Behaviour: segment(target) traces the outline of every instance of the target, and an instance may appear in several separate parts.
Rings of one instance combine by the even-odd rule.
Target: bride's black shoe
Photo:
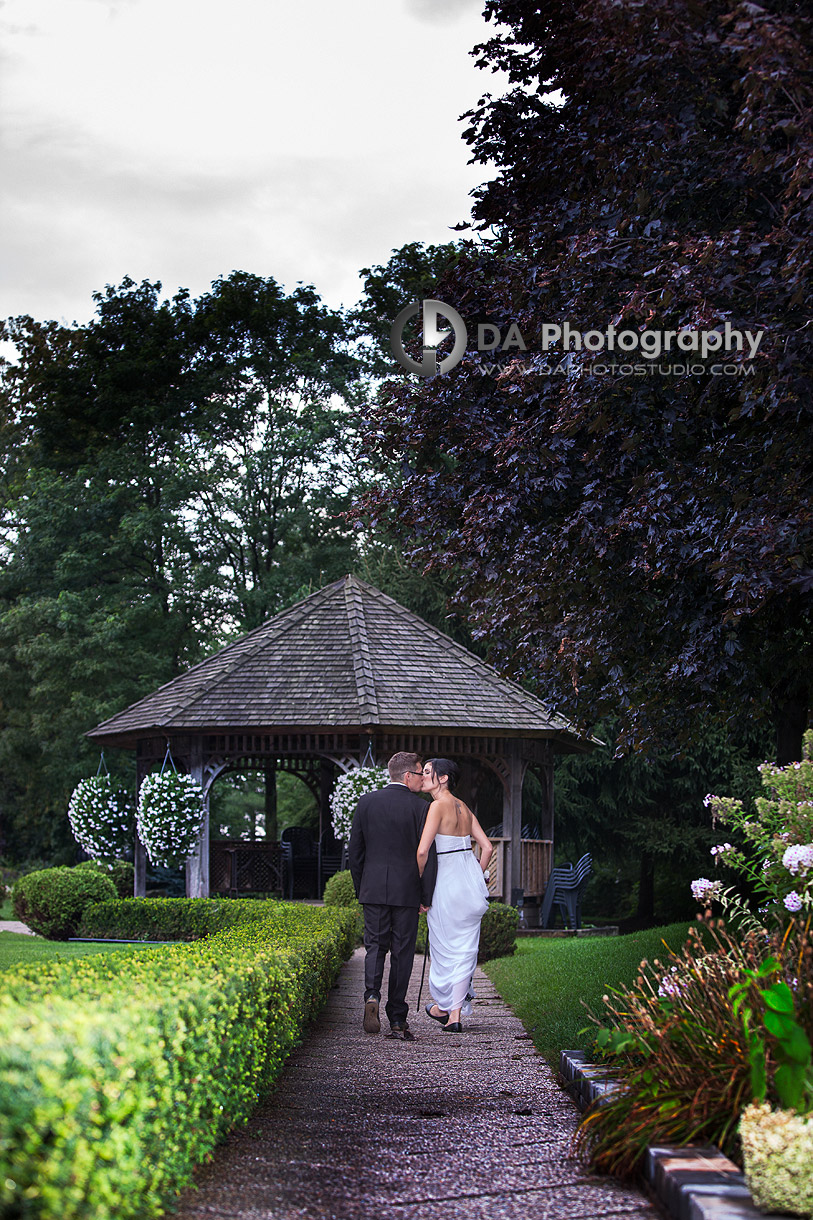
[[[450,1023],[447,1021],[443,1026],[443,1032],[452,1032],[459,1033],[463,1031],[463,1027],[460,1021]]]
[[[433,1013],[431,1010],[433,1006],[430,1002],[425,1005],[425,1012],[430,1018],[439,1022],[446,1028],[449,1016],[448,1012],[442,1015],[442,1011],[438,1009],[438,1014]]]

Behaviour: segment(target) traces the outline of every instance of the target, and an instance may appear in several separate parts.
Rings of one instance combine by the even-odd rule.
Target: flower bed
[[[206,922],[212,935],[194,942],[11,969],[3,974],[0,1001],[0,1215],[111,1220],[160,1215],[229,1128],[246,1119],[276,1077],[304,1027],[319,1011],[342,962],[353,949],[353,922],[348,913],[272,902],[212,902],[200,898],[184,905],[197,935]],[[106,927],[133,928],[135,903],[104,903]]]
[[[779,1193],[783,1204],[810,1216],[811,1178],[806,1151],[813,1096],[813,732],[804,737],[804,759],[781,768],[766,762],[760,769],[765,795],[756,799],[754,813],[732,798],[709,795],[705,802],[715,820],[734,830],[739,846],[726,842],[711,848],[715,863],[747,878],[758,905],[721,879],[698,878],[692,885],[694,896],[706,906],[702,924],[681,951],[669,951],[665,961],[642,961],[635,983],[603,998],[611,1024],[597,1020],[596,1047],[618,1085],[604,1104],[591,1109],[580,1128],[577,1139],[594,1169],[626,1176],[639,1171],[647,1146],[711,1140],[736,1161],[748,1139],[753,1153],[743,1159],[746,1182],[756,1173],[755,1195],[766,1199],[761,1167],[752,1156],[760,1137],[745,1134],[755,1114],[767,1113],[766,1131],[790,1137],[787,1181]],[[730,921],[714,920],[712,904],[719,903]]]

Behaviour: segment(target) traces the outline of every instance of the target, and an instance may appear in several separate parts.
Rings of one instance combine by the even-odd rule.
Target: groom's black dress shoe
[[[363,1024],[364,1032],[372,1034],[376,1034],[380,1031],[379,1000],[376,996],[371,996],[365,1002]]]
[[[462,1023],[458,1021],[458,1022],[447,1023],[442,1026],[444,1032],[451,1032],[460,1033],[463,1029]]]
[[[449,1013],[442,1013],[442,1010],[438,1009],[438,1013],[433,1013],[431,1010],[433,1006],[430,1002],[425,1005],[426,1015],[445,1026],[449,1018]]]
[[[414,1036],[406,1022],[401,1023],[397,1021],[391,1024],[389,1037],[400,1037],[406,1041],[414,1041]]]

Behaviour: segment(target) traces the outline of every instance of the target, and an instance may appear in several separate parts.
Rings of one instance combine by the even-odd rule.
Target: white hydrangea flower
[[[807,872],[813,865],[813,844],[805,845],[792,845],[785,850],[782,859],[783,867],[794,876],[798,874]]]

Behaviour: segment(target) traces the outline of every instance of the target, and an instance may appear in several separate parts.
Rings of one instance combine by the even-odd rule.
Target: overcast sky
[[[486,91],[503,92],[501,81],[476,67],[469,50],[495,30],[481,19],[482,0],[128,0],[0,0],[0,225],[3,253],[0,283],[0,317],[21,314],[67,322],[88,320],[94,310],[91,293],[123,278],[160,280],[169,296],[181,286],[202,294],[214,279],[238,269],[276,278],[290,291],[299,280],[313,283],[329,305],[352,304],[360,294],[359,268],[387,261],[391,250],[409,241],[443,242],[453,237],[449,226],[470,216],[470,190],[488,175],[470,165],[459,116]]]

